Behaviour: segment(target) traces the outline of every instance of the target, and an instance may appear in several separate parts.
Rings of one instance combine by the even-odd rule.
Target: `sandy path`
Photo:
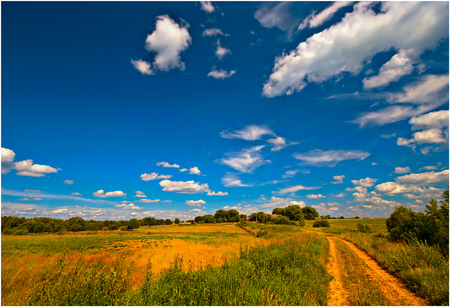
[[[330,288],[327,297],[328,305],[333,306],[349,306],[348,296],[347,292],[343,286],[341,279],[341,274],[338,263],[337,259],[334,239],[327,237],[330,245],[330,256],[331,260],[327,267],[328,273],[334,277],[330,284]]]
[[[328,306],[341,306],[348,305],[346,290],[341,281],[341,275],[337,259],[334,240],[339,240],[345,243],[362,261],[365,265],[360,268],[366,275],[371,280],[378,282],[380,289],[387,298],[396,306],[426,306],[431,304],[424,299],[418,296],[413,292],[409,290],[401,280],[387,272],[382,268],[368,255],[353,244],[334,235],[312,231],[306,230],[305,231],[318,234],[322,236],[326,236],[330,243],[330,263],[328,268],[329,272],[334,278],[330,284],[330,288],[328,296]]]

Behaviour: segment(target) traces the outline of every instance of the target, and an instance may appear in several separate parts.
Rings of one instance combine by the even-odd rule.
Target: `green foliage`
[[[226,210],[224,210],[220,209],[219,211],[218,209],[214,215],[215,220],[219,223],[228,221],[229,216],[229,212]]]
[[[327,219],[319,219],[321,220],[317,220],[313,223],[313,227],[330,227],[330,225]]]
[[[128,230],[132,230],[137,229],[140,227],[140,224],[138,220],[134,218],[130,219],[127,225]]]
[[[169,219],[165,219],[164,222],[165,225],[171,225],[172,223],[173,222]]]
[[[366,233],[368,233],[372,231],[369,225],[363,225],[359,223],[357,225],[358,231]]]
[[[180,220],[177,218],[175,218],[174,223],[178,225],[179,223],[180,225]]]
[[[198,216],[194,218],[195,223],[199,223],[203,221],[204,217],[203,219],[203,216]]]
[[[314,305],[327,305],[327,285],[331,279],[324,266],[318,259],[327,255],[328,249],[328,241],[324,238],[310,236],[311,238],[304,241],[290,240],[267,247],[260,247],[249,250],[243,250],[240,259],[230,262],[222,266],[199,271],[185,272],[181,270],[181,260],[175,264],[157,280],[150,277],[139,290],[136,296],[131,299],[129,305],[138,305],[147,306],[151,305],[190,306],[194,305],[207,306],[218,305],[222,306],[249,305],[255,306],[272,305],[284,306],[289,305],[307,306]]]
[[[319,215],[318,211],[314,208],[306,206],[302,208],[301,209],[301,210],[305,217],[305,219],[310,220],[315,220],[316,217],[319,217]]]
[[[263,237],[269,233],[267,231],[262,229],[262,230],[257,231],[256,236],[257,237]]]
[[[238,211],[233,209],[229,209],[231,210],[228,210],[228,222],[239,222],[240,220],[240,215]]]
[[[215,223],[215,221],[214,216],[210,215],[207,215],[203,216],[203,222],[206,223]]]
[[[286,214],[286,212],[284,208],[274,208],[272,212],[273,215],[281,215],[285,216]]]
[[[272,221],[276,224],[290,225],[290,221],[287,217],[283,216],[278,216]]]

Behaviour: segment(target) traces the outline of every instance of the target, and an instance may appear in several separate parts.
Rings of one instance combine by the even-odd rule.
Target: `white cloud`
[[[395,171],[393,171],[397,174],[402,174],[411,172],[411,171],[410,167],[395,167]]]
[[[293,50],[277,58],[272,73],[264,86],[263,93],[267,98],[285,94],[289,95],[302,90],[308,82],[320,83],[333,77],[337,77],[344,72],[355,74],[360,72],[364,64],[376,54],[393,48],[400,50],[412,50],[417,57],[425,50],[433,47],[442,39],[448,37],[448,3],[428,2],[381,2],[381,12],[377,14],[373,11],[371,3],[359,2],[354,5],[354,11],[345,15],[342,21],[310,37],[306,41],[302,42]]]
[[[402,76],[409,75],[413,70],[413,65],[415,61],[412,50],[399,50],[399,52],[392,57],[392,58],[381,67],[378,75],[363,79],[364,87],[366,89],[370,89],[385,86],[392,82],[399,80]]]
[[[335,175],[337,176],[333,176],[333,179],[337,181],[331,182],[333,184],[342,184],[343,182],[344,177],[345,179],[345,175]]]
[[[201,171],[197,168],[199,167],[193,167],[189,169],[189,173],[192,174],[200,175]]]
[[[189,210],[189,212],[191,212],[197,214],[205,214],[206,212],[200,209],[197,208]]]
[[[249,125],[240,130],[233,132],[223,131],[220,133],[221,137],[229,139],[241,139],[245,140],[250,141],[260,140],[264,135],[271,135],[276,136],[274,132],[268,127],[263,125],[257,126],[259,125]]]
[[[135,69],[136,69],[143,74],[149,75],[153,75],[154,73],[154,72],[151,68],[151,64],[147,62],[140,59],[138,60],[131,60],[131,62]]]
[[[161,161],[163,162],[158,162],[157,161],[156,166],[161,166],[167,168],[180,168],[180,165],[176,164],[172,164],[172,165],[167,162]]]
[[[448,127],[449,123],[449,110],[442,110],[440,111],[431,112],[421,116],[411,118],[409,122],[412,126],[412,130],[418,130],[435,128],[436,129],[441,129],[445,127]]]
[[[68,179],[63,182],[69,185],[71,185],[75,182],[72,180],[71,180]]]
[[[1,174],[6,174],[10,172],[14,165],[15,154],[12,150],[5,148],[2,147],[1,150]]]
[[[187,168],[183,168],[178,171],[183,172],[185,172],[189,170]]]
[[[439,76],[433,75],[428,75],[423,77],[418,81],[412,85],[405,87],[401,93],[394,94],[390,94],[388,98],[390,103],[402,103],[402,105],[396,105],[387,107],[376,111],[364,113],[351,122],[358,124],[363,127],[369,124],[382,125],[399,121],[423,114],[432,110],[444,103],[448,100],[448,75],[443,75]],[[410,105],[404,105],[405,103],[418,104],[418,106]]]
[[[74,196],[78,196],[83,195],[77,192],[72,192],[74,193],[69,194]]]
[[[307,27],[312,28],[318,27],[328,20],[332,18],[332,17],[338,10],[351,4],[353,2],[345,1],[336,1],[331,5],[326,8],[318,14],[313,13],[303,20],[303,22],[299,25],[298,29],[301,30]]]
[[[448,185],[449,179],[449,170],[445,170],[438,172],[433,171],[422,173],[415,173],[398,177],[396,178],[396,182],[403,184],[409,184],[413,185],[426,186],[436,184]]]
[[[228,36],[228,34],[224,34],[221,29],[216,28],[212,28],[210,29],[206,29],[204,30],[202,35],[205,36],[215,36],[219,35]]]
[[[206,195],[211,196],[227,196],[228,194],[228,192],[223,192],[219,191],[219,192],[210,191],[206,193],[208,194]]]
[[[290,142],[287,144],[285,139],[282,137],[275,137],[277,138],[269,139],[268,138],[267,142],[273,145],[271,151],[279,151],[287,146],[296,145],[300,143],[298,142]]]
[[[1,174],[8,174],[12,168],[18,172],[16,174],[21,176],[38,177],[42,177],[46,175],[46,174],[55,173],[59,170],[47,165],[33,164],[33,160],[30,159],[17,162],[14,162],[15,154],[12,150],[1,147],[2,163],[2,167]]]
[[[211,2],[212,1],[201,1],[201,6],[202,10],[208,13],[210,13],[214,12],[215,9]]]
[[[140,199],[139,202],[144,203],[156,203],[161,201],[158,199],[153,200],[151,199]]]
[[[136,206],[132,203],[128,204],[125,204],[115,205],[115,207],[120,208],[126,210],[141,210],[145,208]]]
[[[198,201],[190,200],[186,200],[185,203],[186,205],[191,206],[200,207],[205,204],[206,204],[206,202],[202,200],[196,200]]]
[[[296,170],[289,170],[285,172],[282,176],[282,178],[289,178],[293,177],[302,170],[298,170],[298,169]]]
[[[140,178],[144,181],[149,181],[159,179],[168,179],[172,177],[172,175],[159,175],[158,173],[152,172],[151,174],[145,173],[140,175]]]
[[[124,196],[128,195],[121,191],[116,191],[104,193],[104,190],[98,190],[98,191],[93,193],[94,196],[97,197],[101,198],[112,197],[118,197]]]
[[[222,47],[219,40],[217,40],[217,48],[215,52],[215,56],[216,55],[218,59],[222,59],[225,55],[230,54],[231,54],[231,50],[226,48]]]
[[[443,143],[447,142],[444,138],[442,134],[442,131],[438,129],[430,129],[428,130],[420,131],[413,134],[414,141],[420,144],[423,143]]]
[[[136,195],[134,197],[144,198],[148,197],[143,193],[145,192],[139,191],[135,191]]]
[[[371,178],[369,177],[364,178],[366,179],[355,180],[351,180],[354,185],[357,185],[365,187],[372,187],[378,179]]]
[[[326,197],[321,194],[311,194],[306,196],[311,199],[317,199],[324,198]]]
[[[301,190],[313,190],[318,188],[316,187],[306,187],[301,185],[298,185],[294,186],[278,190],[276,193],[281,194],[294,193]]]
[[[222,158],[219,162],[225,165],[227,165],[243,173],[250,173],[261,165],[272,162],[269,160],[264,160],[260,152],[264,145],[260,146],[257,146],[249,148],[243,149],[239,152],[226,153],[227,156],[230,156],[227,158]]]
[[[301,207],[305,207],[306,205],[304,201],[291,201],[290,200],[289,205],[297,205]]]
[[[439,168],[436,166],[424,166],[426,167],[422,167],[421,169],[428,170],[436,170]]]
[[[356,150],[334,150],[324,151],[319,149],[315,149],[305,153],[297,153],[292,156],[306,164],[314,165],[319,166],[334,166],[338,163],[344,160],[356,159],[360,161],[366,158],[370,155],[368,152]]]
[[[227,173],[224,177],[223,177],[221,181],[224,186],[227,187],[250,187],[254,185],[248,184],[246,184],[242,183],[241,179],[236,174],[228,172]]]
[[[157,53],[154,59],[153,67],[160,70],[167,71],[173,68],[179,68],[184,71],[185,66],[180,57],[181,52],[187,49],[192,40],[190,35],[186,27],[181,26],[175,22],[167,15],[162,15],[157,17],[155,29],[152,34],[149,34],[146,39],[146,48],[149,52],[152,51]]]
[[[336,195],[333,196],[335,197],[342,198],[340,197],[344,197],[347,195],[344,193],[340,193]]]
[[[193,181],[178,181],[164,180],[159,183],[162,188],[163,186],[163,191],[167,191],[176,193],[185,194],[193,194],[202,193],[210,191],[209,187],[207,183],[203,184],[200,184]]]
[[[234,70],[226,71],[222,69],[221,70],[217,70],[213,68],[208,74],[207,76],[214,77],[212,78],[219,79],[225,79],[230,77],[236,73],[238,71]]]

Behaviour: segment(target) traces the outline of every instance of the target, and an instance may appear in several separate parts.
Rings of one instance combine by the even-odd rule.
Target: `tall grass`
[[[44,273],[30,296],[28,304],[33,305],[204,305],[326,305],[326,293],[331,277],[325,270],[324,264],[328,256],[328,243],[326,239],[314,235],[302,234],[278,243],[273,243],[269,246],[260,246],[252,249],[242,248],[240,258],[229,262],[219,267],[210,267],[196,271],[183,271],[183,259],[178,260],[158,278],[153,277],[151,267],[147,267],[147,276],[143,285],[135,289],[130,284],[131,264],[126,261],[126,257],[118,258],[113,264],[88,264],[80,260],[73,263],[61,259]]]

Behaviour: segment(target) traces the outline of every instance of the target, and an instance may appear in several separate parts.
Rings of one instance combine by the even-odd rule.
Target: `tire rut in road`
[[[330,286],[327,297],[328,305],[331,306],[349,306],[348,296],[347,292],[343,286],[341,278],[341,274],[337,259],[334,239],[327,237],[330,245],[330,256],[331,260],[327,268],[329,274],[333,276],[333,280],[330,282]]]

